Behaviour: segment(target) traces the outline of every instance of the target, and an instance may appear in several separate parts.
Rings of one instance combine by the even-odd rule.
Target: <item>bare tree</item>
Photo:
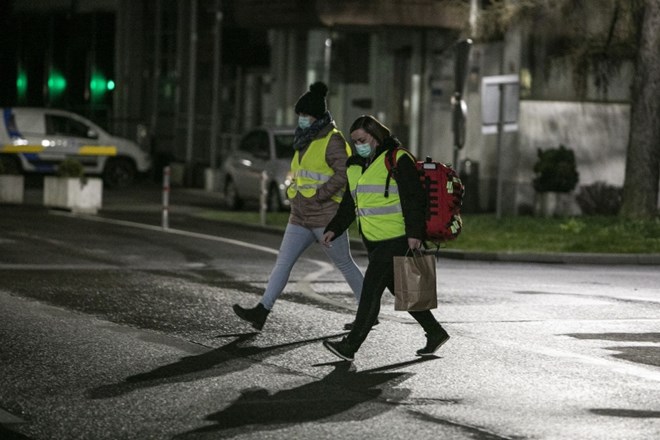
[[[660,0],[645,0],[636,62],[636,72],[632,87],[630,132],[626,163],[621,216],[631,219],[646,219],[655,217],[658,212],[657,208],[660,179],[660,51]]]

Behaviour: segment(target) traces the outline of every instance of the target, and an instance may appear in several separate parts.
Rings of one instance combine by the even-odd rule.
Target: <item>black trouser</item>
[[[394,239],[376,242],[369,242],[365,238],[364,242],[368,252],[368,266],[365,273],[360,302],[353,327],[346,339],[351,348],[356,351],[364,341],[376,320],[379,314],[382,295],[386,288],[394,293],[394,279],[393,256],[404,256],[408,250],[408,242],[406,237],[400,237]],[[422,326],[426,333],[437,332],[441,327],[430,310],[422,311],[409,312],[412,317]]]

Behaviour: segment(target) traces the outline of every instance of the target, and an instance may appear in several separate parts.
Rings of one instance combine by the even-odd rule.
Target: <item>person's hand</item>
[[[335,233],[332,231],[328,231],[324,233],[324,234],[321,241],[321,244],[327,247],[332,247],[331,242],[335,237]]]
[[[408,240],[408,242],[409,248],[414,250],[416,249],[420,249],[421,245],[422,245],[422,241],[418,239],[409,237]]]

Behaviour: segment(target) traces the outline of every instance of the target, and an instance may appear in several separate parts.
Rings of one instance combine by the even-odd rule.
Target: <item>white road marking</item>
[[[171,228],[165,229],[159,226],[149,225],[135,222],[98,217],[89,215],[73,214],[57,211],[52,211],[53,214],[106,223],[131,227],[169,234],[172,234],[221,242],[252,249],[276,255],[279,253],[277,249],[267,247],[232,239],[205,234],[175,229]]]
[[[79,214],[74,214],[58,211],[52,211],[53,214],[66,216],[105,223],[118,225],[183,236],[226,243],[275,255],[279,253],[278,249],[258,245],[238,240],[170,228],[166,229],[161,227],[128,221],[105,218],[95,216]],[[352,307],[316,293],[312,287],[311,284],[319,279],[326,274],[334,269],[333,265],[324,261],[306,258],[306,260],[319,266],[319,270],[308,274],[301,280],[296,283],[296,286],[300,291],[302,295],[310,299],[353,311],[355,311],[357,307]],[[9,265],[13,268],[19,265]],[[96,268],[100,268],[103,266],[92,266]],[[112,266],[105,266],[106,269]],[[24,265],[26,269],[29,265]],[[34,265],[30,267],[34,270]]]
[[[654,381],[660,382],[660,372],[656,369],[647,368],[640,366],[632,365],[619,361],[584,355],[568,351],[555,349],[547,347],[531,347],[501,340],[489,340],[489,343],[493,343],[552,357],[570,359],[586,364],[604,367],[612,371]],[[59,211],[51,211],[59,215],[70,216],[105,223],[114,224],[160,232],[227,243],[276,255],[279,253],[276,249],[227,238],[169,228],[165,230],[161,227],[127,221],[104,218],[88,215],[64,213]],[[307,297],[316,301],[321,301],[344,309],[355,310],[353,308],[317,294],[310,285],[312,283],[333,269],[332,265],[326,262],[312,259],[306,259],[319,266],[318,270],[307,275],[301,280],[297,284],[302,294]],[[389,320],[408,323],[412,321],[396,317],[386,316]]]
[[[112,265],[96,264],[91,265],[89,264],[0,264],[0,270],[90,270],[88,271],[97,270],[126,270],[126,267],[116,266]]]

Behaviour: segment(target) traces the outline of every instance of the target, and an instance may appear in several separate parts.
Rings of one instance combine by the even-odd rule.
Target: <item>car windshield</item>
[[[276,154],[277,158],[282,159],[290,159],[294,156],[293,141],[294,137],[293,133],[289,134],[275,134],[274,138],[275,140],[275,146]]]

